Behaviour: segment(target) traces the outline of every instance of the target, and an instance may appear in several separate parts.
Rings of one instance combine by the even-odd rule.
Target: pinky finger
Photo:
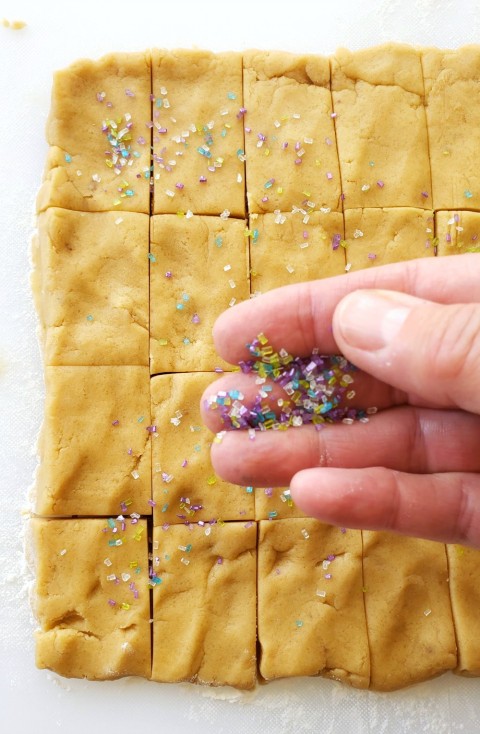
[[[295,503],[307,514],[328,523],[353,528],[394,531],[403,534],[451,543],[460,543],[480,547],[480,475],[460,472],[425,475],[410,474],[379,467],[360,469],[317,468],[300,471],[293,477],[290,488]]]

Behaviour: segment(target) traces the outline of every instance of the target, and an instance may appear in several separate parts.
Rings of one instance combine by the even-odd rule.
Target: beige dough
[[[425,83],[425,95],[433,191],[433,204],[435,209],[480,209],[480,131],[479,123],[480,107],[480,46],[467,46],[456,50],[425,49],[422,53],[422,61]]]
[[[153,104],[154,196],[154,213],[159,214],[191,211],[195,214],[219,215],[227,208],[234,217],[245,218],[245,182],[243,125],[242,56],[237,53],[214,54],[207,51],[161,51],[153,51],[152,66],[152,86],[155,99]]]
[[[254,488],[255,502],[255,518],[257,521],[262,520],[275,520],[293,518],[302,518],[307,516],[294,504],[288,487],[270,487],[266,488]]]
[[[37,300],[44,333],[44,358],[47,365],[149,365],[149,343],[148,314],[149,308],[148,275],[149,221],[148,215],[124,212],[120,216],[117,212],[86,213],[57,208],[51,208],[39,215],[37,248],[38,284]]]
[[[215,475],[210,459],[210,447],[214,436],[202,423],[200,415],[200,402],[203,391],[218,377],[213,373],[159,375],[151,379],[152,417],[156,430],[153,434],[153,498],[156,504],[154,508],[154,524],[207,521],[214,519],[229,520],[254,519],[254,497],[245,488],[226,482]],[[201,504],[202,509],[193,509]]]
[[[347,682],[358,688],[368,688],[370,672],[367,633],[362,590],[362,544],[360,531],[352,530],[344,531],[309,518],[260,522],[258,553],[258,635],[261,648],[260,673],[267,680],[288,676],[321,675]]]
[[[199,399],[218,372],[235,369],[218,357],[211,334],[216,318],[230,306],[277,287],[416,258],[480,250],[479,110],[480,46],[445,52],[390,44],[353,53],[341,49],[332,57],[272,52],[221,53],[157,50],[143,54],[112,54],[96,62],[83,60],[56,74],[47,131],[49,147],[45,175],[38,197],[38,233],[34,241],[32,278],[45,361],[46,400],[32,529],[37,561],[36,612],[40,627],[36,641],[36,664],[66,676],[108,679],[132,674],[167,682],[189,681],[249,689],[255,686],[258,642],[260,675],[266,680],[292,676],[327,676],[358,687],[390,691],[451,670],[463,675],[480,675],[478,551],[388,534],[330,527],[303,515],[291,500],[288,488],[237,487],[216,477],[209,455],[214,436],[201,423]],[[117,158],[106,133],[120,136],[126,152]]]
[[[113,210],[149,213],[150,183],[150,153],[151,131],[146,125],[151,119],[150,86],[150,53],[126,54],[118,53],[106,56],[98,61],[82,60],[55,74],[50,112],[46,132],[50,148],[46,163],[44,179],[37,198],[38,212],[54,206],[83,211],[100,211]],[[126,158],[120,153],[114,161],[114,149],[101,128],[106,125],[127,153]],[[125,129],[132,124],[131,130]]]
[[[480,602],[480,591],[478,583],[478,573],[480,561],[480,550],[456,545],[447,545],[450,596],[458,650],[458,663],[455,672],[467,676],[480,676],[480,627],[478,613]]]
[[[45,415],[39,445],[41,460],[37,473],[35,510],[39,515],[52,516],[120,514],[123,502],[127,502],[128,511],[146,515],[151,513],[151,453],[148,427],[150,426],[150,397],[148,368],[137,366],[104,366],[100,367],[45,367],[46,394]]]
[[[212,685],[229,685],[245,689],[253,688],[256,679],[256,529],[254,522],[201,526],[172,525],[167,531],[155,527],[153,539],[153,569],[158,580],[154,587],[154,639],[152,679],[165,682],[188,681]]]
[[[448,587],[448,572],[445,546],[441,543],[379,532],[363,531],[363,568],[365,591],[365,601],[371,664],[371,687],[377,690],[389,691],[425,680],[457,667],[456,647]]]
[[[132,524],[132,518],[126,517],[123,531],[121,520],[111,518],[109,526],[106,519],[30,520],[28,530],[32,533],[36,564],[36,615],[40,628],[36,636],[36,663],[39,668],[48,668],[63,676],[102,680],[134,675],[148,677],[151,670],[150,615],[147,537],[147,524],[144,519]],[[108,545],[119,540],[121,545]]]
[[[417,258],[434,256],[434,220],[432,211],[401,207],[381,209],[354,209],[345,211],[345,235],[347,272]]]
[[[341,48],[332,59],[332,90],[342,183],[345,209],[364,207],[417,207],[430,208],[432,204],[427,128],[423,100],[423,80],[419,52],[411,47],[398,44],[390,44],[353,53]]]
[[[278,52],[250,51],[244,55],[244,99],[247,112],[245,116],[245,146],[247,157],[247,198],[250,213],[282,211],[289,212],[293,206],[318,210],[325,206],[335,211],[341,211],[341,190],[329,79],[330,75],[328,59],[320,56],[291,54]]]
[[[345,266],[345,255],[340,243],[344,238],[344,227],[342,214],[335,212],[314,212],[310,215],[304,210],[298,213],[250,215],[250,253],[252,284],[252,291],[259,294],[280,286],[343,274]]]
[[[480,251],[480,213],[468,211],[453,211],[440,211],[435,213],[435,230],[437,242],[437,256],[443,256]]]
[[[212,340],[212,327],[217,317],[229,306],[249,298],[248,257],[248,242],[244,220],[197,216],[189,218],[172,215],[154,216],[151,221],[151,253],[153,257],[150,268],[151,374],[162,372],[212,371],[216,368],[231,369],[217,354]]]

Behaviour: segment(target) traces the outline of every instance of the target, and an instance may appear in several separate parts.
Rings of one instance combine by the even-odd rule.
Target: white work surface
[[[311,732],[345,734],[423,732],[472,734],[480,731],[480,680],[463,679],[450,675],[390,695],[356,691],[325,679],[291,679],[270,684],[248,694],[183,685],[163,685],[135,679],[98,683],[63,679],[46,671],[35,670],[32,621],[28,603],[28,579],[23,564],[21,511],[27,506],[26,498],[36,461],[33,447],[42,415],[42,367],[35,334],[36,323],[29,291],[29,242],[33,224],[33,206],[47,149],[44,136],[52,72],[83,56],[93,58],[113,50],[141,50],[151,47],[201,47],[219,51],[256,47],[331,54],[339,45],[355,49],[388,41],[451,47],[480,41],[480,9],[476,0],[323,0],[296,2],[257,0],[164,0],[96,1],[7,0],[0,4],[0,18],[25,20],[27,27],[17,32],[0,26],[0,490],[0,731],[15,734],[58,732],[69,734],[114,732],[210,733],[274,734]]]

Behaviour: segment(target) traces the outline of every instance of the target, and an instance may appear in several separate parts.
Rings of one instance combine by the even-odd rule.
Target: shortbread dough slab
[[[431,678],[456,667],[457,662],[456,647],[448,585],[448,572],[445,546],[440,543],[381,532],[363,531],[363,567],[365,591],[365,602],[371,662],[371,687],[377,690],[390,691]]]
[[[153,577],[154,593],[153,662],[152,679],[165,682],[189,681],[211,685],[229,685],[244,689],[254,688],[256,677],[256,527],[253,522],[218,525],[194,526],[177,525],[165,530],[155,527],[153,538]]]
[[[437,245],[437,256],[445,256],[473,252],[480,252],[480,212],[464,211],[441,211],[435,212],[435,229]]]
[[[480,676],[480,624],[478,612],[480,605],[480,593],[478,579],[480,564],[480,550],[456,545],[447,545],[447,552],[449,572],[449,582],[450,596],[458,650],[458,664],[455,672],[467,676]]]
[[[245,218],[245,182],[243,117],[242,58],[240,53],[214,53],[202,50],[182,51],[154,50],[152,54],[153,132],[154,213],[159,214],[191,211],[196,214],[220,215],[224,210],[229,210],[232,216]]]
[[[392,263],[425,257],[435,256],[434,239],[434,219],[432,211],[415,208],[384,208],[353,209],[345,211],[345,239],[347,272]]]
[[[276,520],[292,518],[302,518],[307,516],[294,503],[288,487],[272,487],[260,488],[258,487],[253,489],[255,498],[255,518],[257,521],[262,520]]]
[[[148,276],[149,220],[148,215],[124,212],[120,215],[114,212],[86,213],[57,208],[51,208],[38,216],[39,290],[38,297],[40,317],[44,331],[44,357],[46,365],[149,365],[149,336],[148,323],[149,301]]]
[[[401,206],[431,208],[432,204],[428,141],[425,111],[423,104],[423,79],[419,52],[411,47],[398,44],[390,44],[356,52],[340,49],[332,58],[332,91],[345,210],[360,207],[388,207]]]
[[[139,366],[104,366],[100,367],[45,367],[46,393],[45,415],[39,443],[41,461],[37,472],[35,512],[45,516],[98,515],[118,514],[123,511],[151,514],[151,453],[149,436],[151,435],[149,373],[148,368]]]
[[[49,149],[43,182],[37,198],[38,212],[54,206],[83,211],[98,211],[117,210],[149,213],[150,185],[150,153],[151,133],[148,124],[151,120],[151,76],[150,53],[117,53],[106,56],[97,61],[79,60],[66,69],[55,73],[50,114],[48,119],[46,132]]]
[[[259,523],[258,564],[258,636],[261,649],[260,673],[266,680],[288,676],[321,675],[343,681],[359,688],[368,688],[370,675],[368,645],[362,586],[362,547],[360,531],[330,527],[311,518],[271,521],[263,521]]]
[[[345,253],[340,243],[344,238],[344,227],[342,214],[335,212],[315,212],[308,214],[306,209],[295,213],[254,215],[250,215],[250,253],[252,288],[253,293],[262,293],[280,286],[343,274],[345,267]]]
[[[214,437],[201,421],[200,402],[204,390],[215,380],[215,373],[194,373],[162,375],[151,378],[152,420],[155,430],[152,437],[154,524],[223,520],[254,519],[254,496],[246,488],[228,483],[215,475],[210,459],[210,447]]]
[[[434,209],[480,209],[480,46],[465,46],[456,50],[424,49],[421,55],[425,84],[426,109],[432,176]]]
[[[317,212],[322,206],[341,212],[341,189],[330,86],[330,69],[327,57],[308,55],[297,55],[281,52],[250,51],[244,55],[245,146],[247,157],[247,194],[249,213],[258,213],[280,211],[287,212],[296,207],[312,206]]]
[[[29,525],[33,537],[36,565],[36,592],[35,611],[40,628],[36,636],[36,663],[38,668],[48,668],[63,676],[100,680],[131,676],[149,677],[151,668],[150,618],[150,601],[148,567],[147,525],[145,520],[133,521],[127,516],[123,523],[115,519],[84,519],[56,520],[32,519]]]
[[[248,255],[248,240],[244,221],[217,217],[161,215],[151,219],[150,308],[151,373],[208,371],[217,368],[232,369],[218,356],[213,343],[212,328],[217,317],[230,306],[249,298]]]

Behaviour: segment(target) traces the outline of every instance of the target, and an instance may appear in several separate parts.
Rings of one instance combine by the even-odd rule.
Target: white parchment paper
[[[480,6],[475,0],[394,0],[274,2],[267,0],[156,0],[57,2],[50,0],[7,0],[0,4],[0,18],[25,20],[27,27],[17,32],[0,26],[0,583],[0,730],[14,734],[62,732],[72,734],[138,730],[184,734],[192,729],[199,733],[275,734],[313,732],[344,734],[423,732],[473,734],[480,731],[480,681],[446,676],[411,689],[387,695],[352,690],[328,680],[310,679],[281,681],[262,687],[252,694],[157,684],[131,679],[110,683],[67,680],[34,668],[32,619],[28,603],[28,576],[24,570],[21,514],[36,462],[33,448],[43,409],[42,369],[35,333],[36,323],[29,291],[29,242],[33,224],[33,206],[46,152],[43,132],[49,105],[51,73],[81,56],[96,57],[111,50],[140,50],[153,46],[209,48],[213,50],[240,50],[251,47],[330,53],[340,46],[359,48],[390,40],[449,47],[480,41]]]

